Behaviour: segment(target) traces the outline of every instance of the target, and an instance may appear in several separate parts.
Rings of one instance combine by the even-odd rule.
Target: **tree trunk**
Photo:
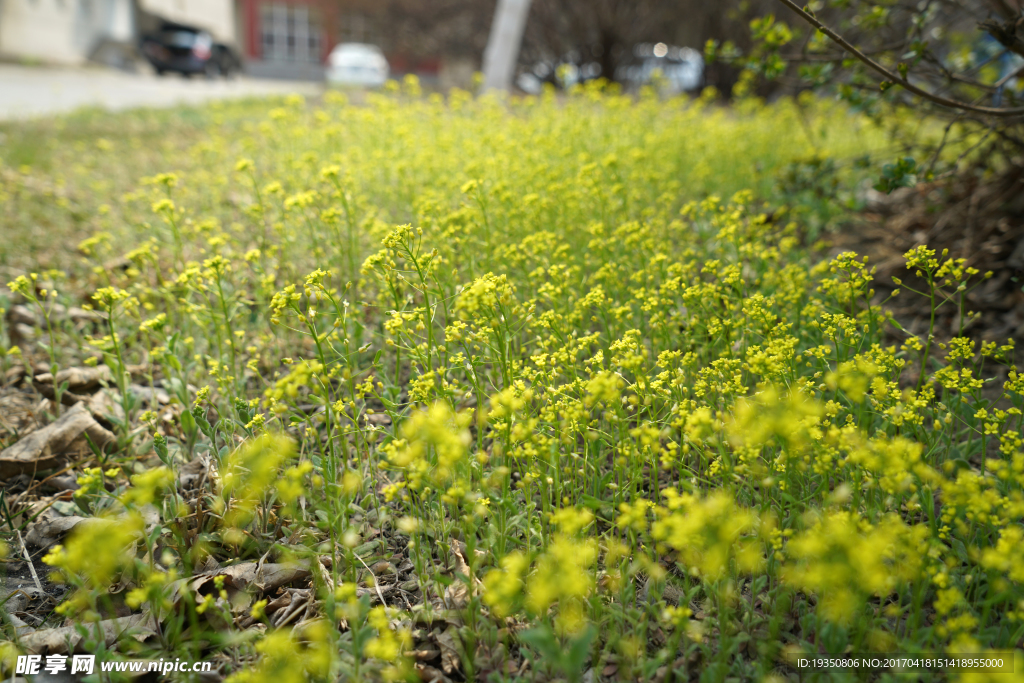
[[[483,60],[484,90],[497,90],[510,91],[530,5],[530,0],[498,0],[497,6]]]

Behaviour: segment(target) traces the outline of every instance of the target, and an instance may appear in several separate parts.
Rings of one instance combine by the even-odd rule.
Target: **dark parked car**
[[[231,46],[215,42],[212,36],[207,32],[191,26],[167,22],[163,22],[158,31],[144,35],[141,40],[140,49],[159,75],[163,75],[168,72],[177,72],[187,76],[201,74],[211,77],[221,75],[227,77],[241,70],[241,63]]]

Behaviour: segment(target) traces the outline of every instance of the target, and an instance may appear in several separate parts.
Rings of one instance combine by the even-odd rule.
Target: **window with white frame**
[[[261,7],[261,42],[263,59],[268,61],[310,63],[318,63],[321,59],[321,31],[318,19],[314,11],[305,6],[280,3],[264,3]]]

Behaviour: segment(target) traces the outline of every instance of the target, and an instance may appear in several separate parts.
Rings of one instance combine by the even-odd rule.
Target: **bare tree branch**
[[[1024,18],[1019,18],[1016,20],[1009,20],[1004,22],[1000,22],[995,20],[990,20],[979,23],[979,28],[987,32],[1008,49],[1019,55],[1024,56],[1024,38],[1017,33],[1024,23]]]
[[[1021,8],[1018,2],[1013,2],[1013,0],[988,0],[993,9],[1006,19],[1010,19],[1019,16],[1021,12]],[[1018,5],[1015,7],[1012,5]]]
[[[912,93],[941,106],[997,117],[1008,117],[1024,115],[1024,107],[1008,108],[1000,108],[979,106],[935,95],[911,83],[906,79],[888,69],[861,51],[838,34],[823,24],[812,14],[804,10],[791,0],[779,0],[807,23],[819,30],[860,61],[892,83],[900,86]]]

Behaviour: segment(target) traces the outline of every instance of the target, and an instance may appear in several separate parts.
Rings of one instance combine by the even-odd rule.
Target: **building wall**
[[[134,30],[131,0],[0,0],[0,55],[18,58],[32,58],[54,63],[79,64],[85,61],[105,42],[128,42],[132,40]]]
[[[258,77],[312,80],[321,80],[324,74],[324,63],[336,39],[337,12],[336,3],[330,0],[236,0],[240,39],[239,46],[246,58],[246,72]]]
[[[159,16],[165,19],[195,26],[209,31],[218,41],[236,45],[240,43],[236,24],[234,0],[139,0],[140,7],[145,11]]]

